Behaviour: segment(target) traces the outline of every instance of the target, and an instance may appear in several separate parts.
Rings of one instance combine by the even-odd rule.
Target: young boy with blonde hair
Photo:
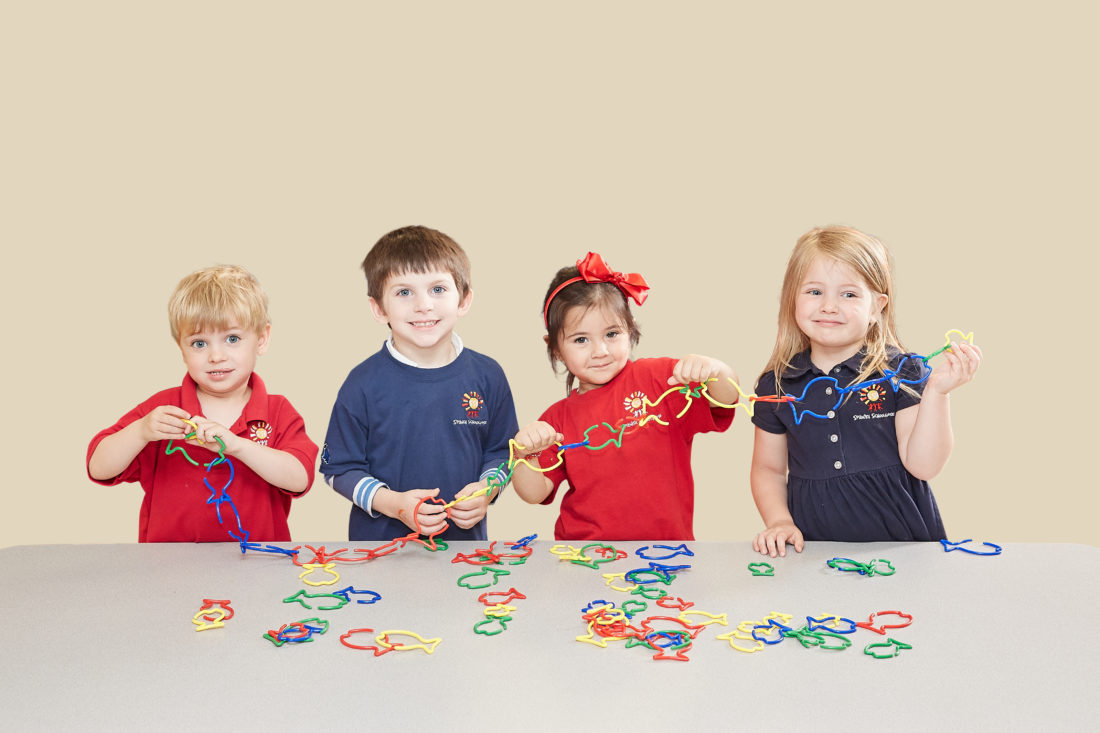
[[[478,494],[508,459],[510,439],[518,428],[513,399],[504,372],[495,360],[465,347],[453,328],[471,306],[470,265],[466,253],[453,239],[438,231],[420,226],[410,226],[387,233],[372,247],[362,264],[368,285],[369,303],[374,319],[390,328],[390,337],[379,351],[354,368],[341,387],[332,411],[320,468],[330,486],[353,503],[349,520],[349,540],[387,540],[408,535],[410,529],[449,540],[484,540],[488,536],[483,518],[495,495]],[[443,505],[459,499],[447,512]]]
[[[239,516],[239,525],[254,542],[291,540],[287,520],[292,498],[303,495],[312,484],[318,448],[306,435],[303,419],[286,398],[268,393],[264,382],[253,372],[257,358],[266,351],[270,336],[267,296],[253,275],[239,266],[216,266],[194,272],[180,281],[169,302],[170,335],[180,348],[187,371],[181,386],[156,393],[92,438],[87,454],[87,473],[94,482],[104,485],[138,481],[145,492],[139,515],[139,542],[184,542],[229,541],[239,526],[230,512],[222,512],[214,494],[224,488]],[[166,453],[170,441],[195,454],[201,466],[195,466],[175,451]],[[218,460],[224,443],[224,454],[236,467]],[[229,514],[228,522],[219,523],[219,515]]]

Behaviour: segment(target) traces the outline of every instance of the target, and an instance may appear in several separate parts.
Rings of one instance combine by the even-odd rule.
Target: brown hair
[[[369,251],[361,265],[368,283],[368,295],[380,301],[387,281],[393,275],[408,272],[424,273],[434,270],[447,271],[452,275],[459,292],[460,299],[465,298],[470,289],[470,261],[463,249],[453,239],[439,231],[422,226],[406,226],[392,231],[382,236]]]
[[[849,266],[861,276],[870,290],[887,296],[887,302],[868,330],[864,342],[865,355],[855,383],[861,382],[873,375],[880,376],[889,365],[888,346],[904,351],[896,333],[891,258],[886,246],[874,236],[846,226],[828,226],[810,230],[798,240],[789,259],[781,291],[776,344],[762,375],[770,371],[774,375],[778,394],[782,394],[780,378],[791,365],[791,359],[810,345],[809,340],[796,324],[795,305],[800,286],[813,262],[820,257],[826,257]]]
[[[258,335],[270,322],[267,297],[256,278],[243,267],[220,265],[198,270],[183,278],[178,284],[169,301],[168,308],[171,334],[174,342],[178,343],[182,335],[188,335],[213,327],[224,327],[233,323]]]
[[[547,300],[562,283],[580,276],[576,265],[559,269],[549,286],[543,300],[543,311],[546,315],[547,331],[546,341],[548,356],[556,374],[560,360],[557,355],[557,347],[562,337],[566,318],[570,310],[578,307],[586,311],[593,308],[606,308],[620,321],[629,334],[631,348],[637,345],[641,334],[625,295],[614,283],[588,283],[582,280],[568,285],[555,295],[547,308]],[[575,375],[566,370],[566,394],[571,393]]]

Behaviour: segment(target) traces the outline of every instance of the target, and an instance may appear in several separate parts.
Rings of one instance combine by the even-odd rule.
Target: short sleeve
[[[899,410],[919,404],[925,386],[932,370],[921,357],[913,354],[906,354],[899,357],[898,364],[895,368],[897,375],[896,405],[895,409]],[[907,391],[907,387],[914,392]]]
[[[751,421],[757,427],[767,432],[775,434],[783,434],[788,432],[779,415],[779,409],[790,409],[786,403],[764,402],[758,401],[754,404],[753,415]],[[777,396],[774,373],[770,371],[764,373],[758,381],[755,390],[757,396]]]
[[[269,408],[275,415],[276,424],[281,426],[271,447],[289,454],[297,459],[305,470],[308,478],[306,488],[298,493],[279,489],[293,498],[304,496],[312,486],[315,475],[319,448],[306,432],[304,419],[287,399],[276,395],[269,399]]]
[[[179,389],[175,388],[161,391],[127,412],[113,425],[100,431],[91,440],[86,455],[86,471],[89,465],[91,457],[103,439],[118,432],[153,411],[156,407],[167,404],[176,405],[180,404]],[[109,486],[125,483],[141,481],[143,472],[151,472],[156,463],[156,455],[168,441],[151,441],[145,445],[121,473],[115,477],[103,480],[93,478],[89,471],[87,475],[90,480],[100,485]]]
[[[541,503],[547,505],[552,503],[561,484],[569,478],[563,461],[559,454],[560,450],[559,446],[553,446],[542,451],[532,462],[537,464],[543,471],[543,476],[549,480],[553,488],[547,496]],[[562,401],[552,405],[541,415],[539,419],[553,426],[560,432],[563,428],[561,411]]]

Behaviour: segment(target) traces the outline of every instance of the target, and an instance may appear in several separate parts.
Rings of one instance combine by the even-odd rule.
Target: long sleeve
[[[375,491],[385,484],[372,475],[367,457],[367,449],[370,433],[368,407],[361,388],[349,378],[340,389],[331,414],[319,468],[329,486],[361,508],[368,511]]]
[[[518,431],[518,422],[513,398],[509,385],[503,372],[499,368],[499,381],[492,393],[495,398],[490,407],[491,420],[489,433],[485,441],[480,479],[484,480],[493,475],[497,481],[502,481],[507,474],[507,464],[509,457],[509,443]]]

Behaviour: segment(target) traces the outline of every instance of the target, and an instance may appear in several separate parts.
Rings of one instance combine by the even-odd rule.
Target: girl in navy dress
[[[928,483],[945,465],[953,446],[948,394],[974,378],[982,357],[979,347],[952,341],[934,370],[920,357],[905,352],[896,334],[889,253],[879,239],[852,228],[835,226],[811,230],[798,240],[788,263],[782,287],[776,346],[756,386],[757,396],[793,397],[793,402],[756,402],[753,420],[756,430],[750,478],[752,493],[766,528],[753,539],[754,550],[772,556],[785,555],[787,543],[802,551],[804,540],[853,541],[935,541],[946,537],[939,511]]]

